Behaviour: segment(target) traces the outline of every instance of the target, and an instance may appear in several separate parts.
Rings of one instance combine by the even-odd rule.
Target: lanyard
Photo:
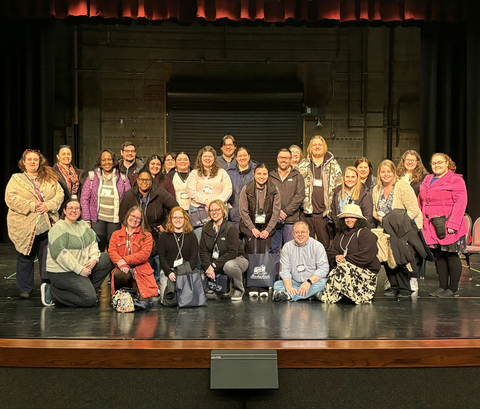
[[[344,249],[342,245],[343,239],[345,235],[343,234],[339,244],[340,244],[340,248],[342,249],[344,253],[343,255],[346,256],[348,249],[348,247],[352,239],[355,234],[353,233],[348,241]]]
[[[178,253],[176,257],[176,260],[183,257],[181,253],[183,248],[184,242],[184,233],[181,233],[181,236],[179,237],[178,238],[174,232],[175,241],[178,249]],[[181,244],[179,244],[180,240],[181,238]]]

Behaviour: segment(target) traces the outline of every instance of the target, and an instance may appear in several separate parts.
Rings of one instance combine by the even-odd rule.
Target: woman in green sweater
[[[64,204],[63,213],[66,219],[58,221],[49,232],[48,237],[47,272],[52,284],[41,284],[41,299],[44,306],[51,306],[58,302],[65,305],[77,307],[89,307],[96,304],[100,286],[113,267],[108,254],[99,252],[95,233],[86,222],[81,220],[81,207],[78,199],[70,199]]]

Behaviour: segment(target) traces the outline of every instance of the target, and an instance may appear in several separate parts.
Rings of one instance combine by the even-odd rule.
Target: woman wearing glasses
[[[41,284],[41,299],[44,306],[51,306],[59,303],[64,305],[76,307],[90,307],[96,304],[100,288],[105,278],[113,268],[108,254],[99,252],[95,234],[89,227],[87,223],[81,220],[81,208],[78,199],[68,199],[63,209],[64,219],[57,222],[50,231],[48,235],[48,246],[47,269],[51,284]]]
[[[97,235],[100,240],[99,247],[102,253],[107,246],[113,232],[120,228],[119,207],[124,195],[130,188],[130,183],[128,177],[119,171],[116,155],[110,149],[104,149],[97,158],[94,171],[90,171],[82,189],[81,200],[84,220],[90,225]]]
[[[114,295],[116,290],[125,287],[132,288],[138,292],[138,301],[149,301],[150,298],[158,296],[158,287],[155,281],[152,269],[148,261],[153,245],[152,235],[151,235],[145,215],[141,207],[137,206],[133,206],[127,212],[123,221],[122,228],[113,233],[111,239],[109,247],[109,254],[112,261],[116,268],[112,271],[111,290],[111,294]]]
[[[47,282],[48,278],[46,270],[47,246],[48,240],[47,233],[55,222],[59,219],[58,210],[63,202],[64,194],[57,177],[42,154],[37,150],[27,149],[22,155],[18,163],[21,173],[13,174],[7,185],[5,193],[5,201],[9,209],[7,219],[8,234],[14,245],[17,252],[17,270],[16,279],[21,299],[28,299],[33,292],[34,284],[34,261],[38,256],[40,275],[43,282]]]
[[[190,224],[188,214],[182,207],[176,206],[170,211],[165,228],[165,233],[161,235],[156,245],[160,260],[162,272],[160,276],[160,299],[163,304],[164,293],[168,280],[173,283],[177,282],[174,268],[186,262],[188,262],[192,270],[196,268],[198,257],[198,241]]]
[[[173,185],[170,177],[165,175],[161,171],[162,165],[161,156],[154,154],[147,158],[145,164],[141,170],[137,173],[133,174],[131,180],[131,185],[134,186],[138,178],[139,174],[143,169],[149,171],[153,179],[153,182],[162,187],[174,197],[175,197],[175,189]]]
[[[414,150],[407,150],[402,156],[398,164],[397,169],[397,174],[399,178],[407,182],[414,190],[416,196],[418,196],[420,187],[422,183],[424,178],[428,175],[428,171],[425,168],[422,162],[420,155]]]
[[[83,169],[79,169],[72,164],[72,152],[70,146],[66,145],[62,145],[59,150],[56,156],[57,162],[52,168],[55,173],[57,174],[58,180],[64,191],[64,204],[69,198],[80,199],[82,185],[85,179],[86,173]]]
[[[439,282],[439,288],[431,292],[429,296],[446,297],[459,297],[458,284],[461,276],[462,266],[458,255],[458,251],[464,251],[466,245],[465,240],[467,229],[464,219],[464,215],[468,201],[466,187],[463,176],[455,173],[456,168],[455,164],[449,156],[443,153],[435,153],[431,159],[433,174],[427,176],[421,185],[418,199],[423,216],[423,232],[426,243],[432,248],[437,259],[436,266]],[[434,223],[440,224],[436,229]]]

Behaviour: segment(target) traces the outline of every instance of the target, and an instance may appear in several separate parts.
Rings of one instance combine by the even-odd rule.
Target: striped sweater
[[[97,243],[95,234],[85,221],[79,221],[72,226],[63,220],[59,220],[48,233],[48,242],[47,271],[53,273],[75,272],[77,275],[81,272],[84,265],[88,260],[94,260],[98,262],[100,258],[100,253]]]

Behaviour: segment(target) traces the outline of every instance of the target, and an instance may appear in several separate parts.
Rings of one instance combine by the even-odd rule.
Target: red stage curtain
[[[291,0],[31,0],[27,1],[13,0],[0,0],[0,17],[14,18],[19,17],[52,17],[62,19],[68,17],[96,17],[110,19],[143,19],[151,21],[174,20],[188,23],[200,20],[215,21],[224,19],[234,22],[254,22],[281,23],[290,22],[315,24],[323,21],[354,22],[453,21],[464,21],[467,0]]]

